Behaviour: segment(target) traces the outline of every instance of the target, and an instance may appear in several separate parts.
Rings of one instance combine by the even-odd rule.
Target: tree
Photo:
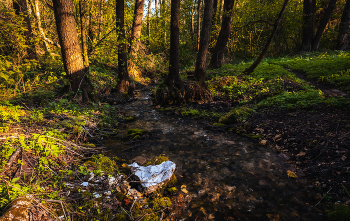
[[[201,15],[201,1],[203,0],[197,0],[197,7],[198,5],[197,10],[197,51],[199,50],[200,38],[200,31]]]
[[[200,87],[204,87],[205,78],[206,72],[206,61],[208,52],[210,37],[211,27],[213,8],[213,0],[205,0],[204,15],[203,20],[203,24],[201,33],[199,49],[197,55],[195,71],[195,75],[196,79],[198,82]]]
[[[339,27],[338,35],[337,40],[337,47],[335,47],[339,50],[348,50],[349,46],[349,34],[348,34],[350,26],[350,0],[347,0],[345,5],[344,10],[342,15],[341,20]]]
[[[310,51],[314,33],[314,7],[315,3],[313,3],[317,0],[304,0],[303,3],[303,31],[302,46],[302,50],[305,51]]]
[[[136,0],[135,2],[134,17],[131,31],[130,44],[129,49],[129,53],[132,55],[134,55],[136,50],[137,50],[137,41],[140,37],[141,33],[141,28],[143,15],[144,7],[145,0]]]
[[[119,92],[131,94],[133,90],[132,86],[130,83],[130,79],[128,71],[127,50],[127,42],[125,37],[124,16],[124,0],[117,0],[116,3],[116,15],[117,21],[116,23],[118,39],[118,70],[117,89]]]
[[[33,42],[33,36],[34,38],[33,31],[31,25],[31,21],[29,16],[28,9],[27,1],[25,0],[19,0],[13,2],[13,6],[17,15],[19,15],[22,13],[24,20],[25,21],[27,30],[25,32],[26,40],[26,44],[29,46],[27,50],[28,58],[31,59],[36,59],[37,57],[35,46],[35,45]]]
[[[72,0],[53,0],[54,13],[55,17],[58,36],[60,43],[65,72],[69,77],[72,91],[74,92],[76,96],[80,89],[82,92],[82,97],[84,101],[89,101],[90,99],[94,99],[93,90],[92,84],[88,78],[88,67],[85,67],[84,65],[82,53],[79,42],[74,15],[74,9]]]
[[[215,68],[220,68],[224,58],[224,53],[226,45],[228,41],[231,30],[232,18],[232,11],[234,4],[234,0],[225,0],[224,3],[224,9],[222,23],[220,32],[214,49],[212,55],[210,65],[210,67]]]
[[[280,21],[281,21],[285,11],[287,5],[289,1],[290,0],[285,0],[284,4],[281,10],[279,15],[274,24],[274,27],[272,32],[269,38],[266,43],[264,48],[257,59],[251,66],[246,69],[245,69],[243,73],[248,74],[252,73],[254,70],[259,64],[265,56],[274,37],[277,31]]]
[[[328,23],[332,13],[335,7],[337,0],[330,0],[328,6],[324,15],[321,20],[317,31],[312,43],[312,50],[314,51],[318,50],[321,39],[326,27]]]
[[[86,17],[87,5],[85,0],[80,0],[79,3],[80,12],[81,30],[81,38],[83,54],[84,64],[85,66],[89,66],[88,53],[87,39],[86,26]]]

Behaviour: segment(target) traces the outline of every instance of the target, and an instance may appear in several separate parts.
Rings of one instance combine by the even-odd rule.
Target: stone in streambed
[[[151,165],[146,167],[140,166],[135,162],[133,164],[129,165],[131,167],[132,171],[139,179],[143,188],[146,193],[150,193],[155,191],[160,188],[170,180],[173,175],[176,165],[171,161],[166,161],[158,165]]]
[[[0,217],[0,221],[29,221],[29,210],[31,206],[31,200],[28,200],[30,199],[24,197],[20,197],[20,198],[15,199],[10,205],[8,210]]]

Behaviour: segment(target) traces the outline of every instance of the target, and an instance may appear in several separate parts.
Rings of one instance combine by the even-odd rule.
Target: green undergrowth
[[[277,64],[289,69],[305,73],[307,77],[316,79],[322,83],[327,83],[331,84],[348,93],[350,92],[350,56],[349,52],[330,51],[325,53],[308,53],[296,56],[291,58],[287,58],[271,59],[270,63]]]

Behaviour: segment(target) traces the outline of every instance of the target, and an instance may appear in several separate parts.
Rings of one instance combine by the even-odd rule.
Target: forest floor
[[[245,76],[240,72],[252,63],[227,64],[219,69],[207,71],[207,84],[212,96],[211,100],[203,102],[192,102],[179,106],[153,106],[149,103],[145,111],[139,101],[114,94],[101,96],[101,102],[84,104],[72,94],[62,94],[62,89],[67,82],[59,73],[62,65],[53,64],[36,71],[43,73],[23,84],[23,92],[16,95],[22,84],[11,92],[7,91],[3,93],[0,104],[0,130],[1,134],[0,177],[4,182],[0,182],[0,208],[2,213],[17,196],[29,196],[36,200],[31,210],[33,220],[51,220],[58,217],[86,217],[98,219],[129,219],[140,220],[144,217],[156,220],[171,214],[167,196],[174,200],[173,205],[178,205],[176,196],[184,196],[183,192],[196,190],[199,186],[193,183],[201,172],[211,189],[226,191],[233,188],[228,182],[255,183],[256,193],[269,193],[264,202],[256,201],[259,209],[255,215],[248,212],[238,212],[233,217],[244,221],[258,214],[266,220],[277,220],[278,211],[267,215],[265,210],[276,207],[285,213],[282,218],[293,212],[284,206],[288,199],[302,211],[303,203],[308,202],[312,207],[309,211],[323,211],[330,220],[350,220],[350,186],[350,54],[341,52],[304,54],[293,57],[266,58],[251,75]],[[109,193],[115,186],[109,184],[110,177],[117,178],[121,173],[129,180],[130,170],[124,165],[140,152],[162,154],[161,150],[153,147],[159,144],[157,136],[167,139],[164,145],[170,155],[184,165],[189,164],[189,168],[180,168],[179,183],[174,186],[169,186],[149,198],[145,205],[134,204],[131,198],[122,190]],[[256,159],[256,162],[278,161],[282,156],[284,169],[289,171],[288,175],[277,172],[272,176],[290,185],[291,191],[279,187],[267,188],[260,174],[237,172],[249,165],[248,159]],[[237,205],[248,209],[252,202],[247,199],[247,205],[235,201],[252,195],[245,184],[237,187],[243,195],[228,199],[221,197],[215,198],[215,192],[207,192],[208,202],[213,199],[219,201],[213,207],[223,204],[224,211],[220,214],[212,213],[217,217],[229,216]],[[101,94],[106,94],[115,84],[113,70],[93,64],[90,69],[93,81]],[[133,138],[126,131],[139,122],[147,126],[151,121],[154,127],[161,124],[167,128],[178,127],[178,134],[164,133],[164,128],[152,130]],[[120,150],[122,157],[113,156],[105,149],[111,139],[127,148]],[[148,83],[138,84],[138,90],[150,94],[149,82],[161,80],[161,76],[154,75],[144,76]],[[275,197],[274,188],[285,198],[277,205],[264,203]],[[305,184],[310,191],[304,196],[297,191],[299,199],[293,197],[294,186],[301,188]],[[201,202],[196,202],[197,216],[207,219],[211,216],[201,210]],[[228,158],[221,151],[231,151],[228,146],[235,146],[238,142],[240,147]],[[184,72],[181,78],[191,85],[191,77]],[[196,145],[203,142],[207,152],[198,151]],[[171,144],[173,135],[180,140],[175,146]],[[138,111],[144,112],[145,118],[133,116]],[[182,192],[182,182],[192,183]],[[152,119],[153,115],[164,116],[163,120]],[[204,137],[204,130],[215,142]],[[212,145],[221,147],[214,151],[210,149]],[[220,138],[228,140],[222,147]],[[211,172],[206,175],[197,169]],[[238,176],[231,179],[227,174]],[[179,121],[183,124],[183,128],[179,127]],[[203,164],[198,166],[194,160]],[[170,191],[177,187],[176,193]],[[270,160],[265,153],[271,154]],[[85,187],[85,182],[92,183]],[[151,161],[150,155],[146,160]]]

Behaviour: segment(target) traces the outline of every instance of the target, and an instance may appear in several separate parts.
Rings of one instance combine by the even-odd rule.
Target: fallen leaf
[[[289,170],[287,172],[288,177],[292,177],[296,178],[297,176],[295,173]]]

